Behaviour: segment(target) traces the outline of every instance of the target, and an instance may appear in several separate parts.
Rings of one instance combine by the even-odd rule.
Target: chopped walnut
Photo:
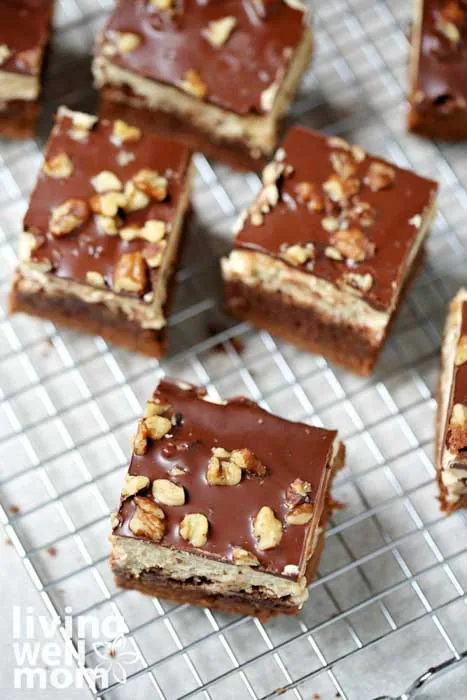
[[[363,161],[366,157],[366,153],[362,147],[355,145],[351,147],[351,153],[356,163],[364,162]]]
[[[250,474],[262,477],[266,475],[267,471],[266,467],[261,462],[250,449],[246,448],[232,450],[229,460]]]
[[[90,206],[93,212],[96,214],[111,218],[116,216],[121,208],[122,210],[126,205],[127,201],[125,195],[120,192],[105,192],[107,193],[93,195],[89,201]]]
[[[343,150],[348,151],[351,149],[350,145],[347,141],[340,137],[334,136],[327,138],[327,143],[330,148],[338,148]]]
[[[241,467],[231,460],[231,453],[221,448],[213,448],[211,456],[208,462],[206,477],[208,484],[212,486],[235,486],[241,481],[242,475]]]
[[[134,33],[130,32],[113,32],[113,38],[116,44],[119,53],[127,53],[131,52],[135,50],[141,45],[142,41],[140,36]]]
[[[124,209],[128,212],[132,212],[140,210],[144,208],[150,204],[150,199],[148,195],[136,187],[133,181],[128,181],[125,185],[124,191],[125,201]]]
[[[73,140],[81,142],[86,141],[89,134],[96,124],[97,124],[98,118],[82,112],[73,112],[65,108],[59,108],[59,116],[64,116],[70,118],[72,122],[72,125],[68,132],[68,134]]]
[[[374,192],[391,187],[393,185],[396,175],[395,169],[383,163],[373,162],[369,167],[367,174],[364,179],[364,183]]]
[[[440,13],[436,19],[435,24],[436,30],[446,38],[451,44],[456,45],[460,43],[461,37],[461,33],[459,27],[453,22],[448,20]]]
[[[0,44],[0,65],[1,65],[6,62],[11,55],[12,53],[11,51],[6,44]]]
[[[151,416],[144,419],[144,423],[147,430],[148,436],[150,438],[153,440],[159,440],[172,430],[172,422],[168,418],[161,416],[157,415],[155,416]]]
[[[164,511],[149,497],[135,496],[134,501],[136,508],[135,512],[129,524],[129,528],[135,535],[146,537],[158,543],[163,538],[165,530],[165,525],[164,521],[165,517]]]
[[[452,425],[465,427],[467,424],[467,407],[460,403],[456,403],[453,407],[450,423]]]
[[[70,177],[73,171],[73,164],[69,156],[65,152],[61,152],[56,155],[45,162],[43,166],[43,171],[46,175],[55,179],[64,179]]]
[[[140,294],[144,291],[147,281],[147,268],[145,260],[141,252],[125,253],[120,258],[117,263],[114,271],[113,280],[113,284],[115,291],[119,292],[124,291]]]
[[[140,140],[142,133],[138,127],[128,125],[127,123],[122,120],[118,119],[114,122],[111,140],[116,145],[120,146],[124,143],[131,142],[135,142]]]
[[[338,261],[342,261],[343,258],[341,253],[338,250],[331,246],[327,246],[324,251],[325,256],[331,259]]]
[[[228,16],[221,19],[209,22],[208,27],[202,31],[203,36],[207,39],[212,46],[219,47],[226,43],[237,25],[237,19],[232,16]]]
[[[171,409],[170,405],[161,403],[157,399],[154,399],[146,401],[144,413],[145,418],[162,415]]]
[[[413,225],[416,229],[419,229],[422,223],[422,217],[420,214],[416,214],[409,219],[409,224]]]
[[[262,181],[264,186],[272,185],[276,184],[284,172],[285,168],[284,164],[274,160],[265,166],[262,172]]]
[[[279,200],[279,192],[278,187],[274,184],[269,184],[262,189],[259,194],[257,201],[254,206],[255,208],[259,208],[262,213],[268,213],[272,208],[276,206]]]
[[[104,288],[105,286],[105,280],[102,274],[95,271],[86,271],[86,282],[93,286]]]
[[[463,335],[459,339],[456,352],[455,363],[458,366],[464,364],[467,360],[467,335]]]
[[[232,560],[235,565],[240,566],[259,566],[260,564],[259,560],[252,553],[247,550],[243,548],[235,545],[232,549]]]
[[[136,157],[134,153],[127,151],[122,150],[117,153],[116,158],[117,163],[122,167],[125,167],[135,160]]]
[[[309,243],[304,245],[299,244],[295,244],[288,247],[281,253],[281,256],[285,261],[294,266],[300,266],[315,258],[315,249],[313,243]]]
[[[330,241],[332,245],[343,257],[356,262],[362,262],[375,254],[375,247],[373,243],[369,241],[359,229],[355,228],[350,228],[343,230],[338,230],[331,235]]]
[[[321,225],[324,230],[330,233],[337,231],[339,227],[339,218],[331,216],[326,216],[321,221]]]
[[[286,576],[298,576],[300,572],[299,568],[297,565],[289,564],[283,567],[282,574]]]
[[[137,432],[132,441],[134,451],[136,455],[142,456],[146,454],[148,447],[148,431],[144,420],[140,420],[138,424]]]
[[[52,212],[49,223],[50,232],[57,237],[65,236],[81,226],[89,219],[90,211],[88,205],[84,200],[71,198],[55,208]]]
[[[166,199],[168,192],[168,179],[160,175],[157,171],[145,168],[139,171],[132,179],[137,189],[142,191],[157,201],[162,201]]]
[[[125,476],[124,483],[122,488],[121,495],[122,499],[128,498],[145,489],[149,486],[150,480],[147,476],[141,475],[134,475],[126,474]]]
[[[354,197],[350,208],[345,211],[346,217],[351,220],[355,220],[360,226],[367,227],[371,226],[375,222],[376,216],[375,209],[367,202],[360,200],[358,197]]]
[[[278,91],[279,87],[279,82],[275,81],[266,88],[261,94],[260,101],[261,107],[264,112],[271,112],[274,106]]]
[[[136,226],[130,227],[125,227],[120,230],[120,235],[122,239],[129,241],[138,238],[143,239],[151,243],[158,243],[164,236],[166,232],[166,226],[165,222],[157,220],[148,220],[141,228]]]
[[[180,85],[183,91],[195,97],[202,99],[206,96],[207,92],[207,85],[203,81],[197,70],[191,69],[185,72],[184,78],[181,82]]]
[[[353,195],[357,194],[360,188],[360,180],[356,178],[343,178],[333,173],[323,185],[324,191],[333,202],[346,203]]]
[[[118,222],[117,218],[105,216],[97,215],[96,220],[97,227],[99,231],[107,235],[117,235],[119,230],[118,227]]]
[[[150,0],[150,2],[156,9],[161,10],[167,10],[171,9],[174,5],[175,0]]]
[[[149,268],[154,269],[158,268],[161,265],[167,245],[167,240],[162,240],[157,243],[150,244],[143,249],[142,253],[144,257]]]
[[[299,505],[305,502],[309,502],[312,488],[310,483],[299,478],[297,478],[286,488],[286,503],[289,508]]]
[[[176,465],[170,469],[168,473],[173,477],[180,477],[185,476],[188,471],[188,469],[187,468]]]
[[[304,503],[294,507],[287,513],[286,517],[286,521],[288,525],[300,525],[305,524],[311,521],[313,514],[313,504],[309,503]]]
[[[281,521],[276,518],[272,509],[268,506],[263,506],[258,512],[253,522],[253,531],[257,541],[257,545],[258,549],[263,550],[271,549],[279,545],[282,538],[283,530]]]
[[[110,192],[115,191],[121,191],[123,188],[122,182],[120,180],[115,174],[110,171],[105,170],[100,172],[95,176],[91,180],[91,184],[97,193],[101,194]]]
[[[111,516],[111,527],[112,531],[119,527],[121,523],[120,518],[118,512],[112,512],[110,518]]]
[[[200,548],[206,545],[209,526],[209,523],[205,515],[197,513],[186,514],[181,522],[179,529],[181,537],[190,543],[194,547]]]
[[[152,489],[153,496],[156,501],[168,506],[179,506],[185,504],[185,492],[183,487],[178,485],[167,479],[157,479],[153,482]]]
[[[350,153],[345,151],[340,151],[336,152],[331,152],[330,157],[331,163],[334,170],[338,175],[344,178],[348,178],[356,173],[357,169],[355,165],[354,160]]]
[[[299,182],[295,188],[295,193],[296,191],[298,201],[306,204],[311,211],[320,212],[324,210],[324,200],[321,194],[317,192],[317,186],[310,182]]]
[[[342,281],[343,285],[351,288],[362,293],[368,292],[372,288],[373,284],[373,276],[369,273],[362,274],[350,272],[345,272],[342,277]]]

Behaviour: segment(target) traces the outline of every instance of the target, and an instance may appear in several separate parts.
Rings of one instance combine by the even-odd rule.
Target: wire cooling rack
[[[2,143],[0,147],[0,398],[0,516],[50,614],[96,617],[123,614],[128,642],[139,660],[127,669],[128,681],[94,693],[109,698],[208,698],[217,699],[268,698],[281,691],[286,698],[367,700],[377,695],[402,693],[428,666],[459,656],[467,645],[467,531],[465,513],[446,517],[439,512],[433,478],[432,443],[439,347],[446,303],[466,279],[467,195],[467,148],[461,145],[439,145],[407,135],[404,129],[410,3],[393,0],[330,0],[320,3],[315,21],[317,53],[293,108],[293,119],[348,139],[441,181],[440,212],[429,241],[427,259],[401,312],[374,377],[360,380],[263,333],[227,319],[221,311],[218,257],[229,248],[229,227],[238,212],[259,188],[256,175],[240,176],[197,155],[198,175],[194,199],[196,219],[178,278],[177,299],[170,326],[172,351],[162,363],[120,351],[98,338],[83,337],[27,317],[8,317],[6,300],[14,266],[21,218],[40,163],[41,149],[57,105],[94,110],[95,96],[90,85],[89,52],[111,2],[84,0],[62,0],[57,9],[56,30],[46,87],[46,105],[37,142]],[[333,515],[318,578],[310,587],[310,599],[297,619],[276,619],[267,623],[160,601],[115,589],[108,566],[109,511],[115,507],[129,453],[129,439],[144,402],[163,372],[205,386],[222,397],[244,393],[280,415],[338,429],[348,448],[347,468],[337,477],[334,493],[347,507]],[[466,697],[464,684],[449,691],[452,698]],[[85,661],[96,664],[90,639]]]

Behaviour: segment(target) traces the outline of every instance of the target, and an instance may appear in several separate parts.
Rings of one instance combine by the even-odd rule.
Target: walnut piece
[[[172,409],[168,404],[162,404],[159,400],[155,399],[150,400],[146,401],[144,413],[145,418],[156,416],[160,416]]]
[[[104,169],[91,179],[91,184],[97,193],[101,194],[111,192],[120,192],[123,188],[122,183],[116,174]]]
[[[144,239],[150,243],[158,243],[164,236],[166,232],[166,226],[165,222],[158,220],[148,220],[143,227],[133,226],[125,227],[120,230],[120,235],[122,239],[130,241],[136,238]]]
[[[331,163],[334,170],[338,175],[344,178],[348,178],[356,173],[357,169],[355,166],[354,160],[352,156],[349,152],[345,151],[339,151],[337,152],[331,152],[330,157]]]
[[[450,423],[451,425],[462,426],[467,426],[467,407],[460,403],[456,403],[453,407]]]
[[[6,44],[0,44],[0,65],[1,65],[7,61],[10,56],[12,52],[11,51]]]
[[[393,185],[396,175],[395,169],[388,165],[378,162],[372,162],[364,179],[364,183],[374,192],[376,192],[390,187]]]
[[[124,191],[125,201],[124,209],[128,212],[132,212],[140,210],[144,208],[150,204],[150,199],[148,195],[136,187],[133,181],[128,181],[125,185]]]
[[[168,506],[179,506],[185,504],[185,492],[183,487],[178,485],[167,479],[157,479],[153,482],[152,489],[153,496],[156,501]]]
[[[253,522],[253,531],[257,541],[257,548],[263,551],[278,546],[282,538],[283,530],[282,523],[276,518],[272,509],[268,506],[263,506],[258,512]]]
[[[120,518],[118,512],[113,511],[115,512],[112,512],[110,517],[111,519],[111,527],[112,531],[119,527],[121,523]]]
[[[345,151],[350,151],[351,148],[349,143],[341,137],[332,136],[327,139],[327,143],[330,148],[336,148],[341,149]]]
[[[348,178],[343,178],[336,174],[332,174],[323,185],[323,189],[332,202],[336,202],[340,204],[346,203],[353,195],[357,194],[360,188],[360,179],[350,177]]]
[[[123,485],[121,493],[121,497],[124,499],[134,495],[140,491],[147,488],[149,486],[150,482],[149,478],[145,476],[141,475],[134,475],[126,474]]]
[[[167,242],[164,240],[162,240],[157,243],[148,245],[143,249],[142,253],[145,259],[148,266],[152,269],[158,268],[161,264],[163,259],[165,250],[167,246]]]
[[[181,537],[190,543],[194,547],[200,548],[206,544],[208,531],[209,527],[209,523],[205,515],[197,513],[186,514],[181,522],[179,529]]]
[[[102,274],[98,272],[94,271],[86,271],[86,282],[91,285],[96,287],[105,288],[105,280]]]
[[[456,45],[460,42],[461,38],[461,33],[459,27],[453,22],[449,21],[440,14],[436,19],[435,24],[436,30],[444,36],[451,44]]]
[[[207,85],[203,81],[201,77],[197,71],[193,69],[189,69],[185,74],[183,79],[180,84],[182,90],[195,97],[202,99],[206,96],[207,92]]]
[[[208,462],[206,477],[208,484],[212,486],[235,486],[241,481],[242,475],[242,471],[240,466],[231,461],[231,453],[221,448],[212,448],[212,455]]]
[[[46,161],[43,166],[43,171],[46,175],[55,179],[64,179],[70,177],[73,171],[73,164],[69,156],[65,152],[61,152]]]
[[[458,366],[464,364],[467,360],[467,335],[463,335],[459,339],[456,352],[455,363]]]
[[[105,192],[107,193],[93,195],[89,201],[90,206],[93,212],[96,214],[111,218],[115,217],[118,213],[119,209],[123,209],[126,204],[126,198],[124,194],[120,192]]]
[[[324,200],[321,194],[318,193],[316,185],[310,182],[299,182],[295,189],[298,201],[307,204],[307,206],[311,211],[320,212],[324,210]]]
[[[232,549],[232,560],[235,565],[240,566],[259,566],[260,564],[259,560],[252,553],[247,550],[243,548],[235,545]]]
[[[202,35],[206,38],[213,47],[219,47],[227,42],[235,28],[238,20],[232,16],[227,16],[221,19],[209,22],[208,27],[202,31]]]
[[[313,504],[309,503],[304,503],[294,507],[287,513],[286,517],[286,521],[288,525],[300,525],[308,523],[312,519],[313,513]]]
[[[338,230],[331,235],[330,241],[332,245],[343,257],[356,262],[362,262],[375,254],[375,247],[373,243],[369,241],[359,229],[355,228],[350,228],[345,230]]]
[[[166,199],[168,192],[168,179],[160,175],[157,171],[146,168],[139,171],[132,179],[137,189],[142,191],[157,201],[163,201]]]
[[[284,164],[275,160],[265,166],[262,172],[262,180],[264,187],[272,184],[276,184],[284,172],[285,168]]]
[[[98,121],[97,117],[81,112],[74,112],[65,108],[60,108],[58,113],[60,117],[68,117],[72,122],[71,128],[69,129],[68,134],[74,141],[85,142],[87,139],[89,134]]]
[[[129,528],[135,535],[146,537],[158,543],[163,538],[165,530],[165,525],[164,521],[165,517],[164,511],[150,498],[139,496],[135,496],[134,501],[136,508],[135,512],[129,524]]]
[[[108,216],[96,215],[96,218],[95,218],[98,230],[103,233],[107,235],[117,235],[119,230],[118,227],[118,222],[117,218]]]
[[[133,439],[133,448],[135,455],[142,456],[146,454],[148,447],[148,431],[144,420],[138,421],[138,426],[136,434]]]
[[[87,203],[80,199],[72,198],[67,200],[53,210],[49,223],[49,229],[52,234],[57,237],[65,236],[84,224],[89,217],[90,211]]]
[[[144,423],[147,430],[148,436],[153,440],[158,440],[165,436],[172,429],[172,425],[171,421],[167,418],[159,415],[151,416],[144,419]]]
[[[313,243],[309,243],[305,245],[295,244],[288,247],[281,253],[281,256],[285,261],[294,266],[299,266],[315,258],[315,249]]]
[[[114,37],[118,50],[118,52],[122,54],[131,52],[137,49],[141,45],[142,41],[140,36],[134,33],[130,32],[114,32]]]
[[[145,260],[141,252],[125,253],[120,258],[117,263],[114,271],[113,280],[113,286],[116,292],[131,292],[139,294],[143,293],[147,282],[147,268]]]
[[[267,469],[249,448],[234,449],[230,454],[230,460],[236,465],[247,472],[248,474],[263,477],[267,475]]]
[[[119,146],[128,142],[135,142],[140,140],[142,133],[138,127],[131,126],[122,120],[118,119],[114,122],[111,140],[115,144]]]
[[[156,9],[161,10],[168,10],[172,8],[175,0],[150,0],[150,2]]]
[[[299,478],[297,478],[286,488],[286,505],[290,508],[294,507],[310,500],[312,488],[310,483]]]
[[[279,82],[275,81],[267,88],[261,93],[260,102],[262,110],[267,113],[272,111],[277,95],[279,87]]]
[[[337,231],[339,227],[339,218],[331,216],[326,216],[321,221],[321,225],[324,230],[331,233]]]
[[[342,284],[352,289],[362,293],[366,293],[372,288],[374,280],[370,273],[361,274],[352,272],[345,272],[342,277]]]

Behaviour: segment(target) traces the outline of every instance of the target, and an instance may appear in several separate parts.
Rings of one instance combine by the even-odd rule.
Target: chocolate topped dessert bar
[[[467,507],[467,289],[461,289],[451,303],[448,311],[442,348],[436,429],[436,464],[442,509],[450,511],[460,507]]]
[[[214,402],[203,389],[165,379],[158,386],[146,408],[134,439],[134,450],[121,494],[120,508],[112,516],[112,567],[118,585],[169,599],[258,616],[263,619],[277,613],[296,614],[308,596],[307,587],[317,568],[323,539],[321,535],[331,508],[330,487],[335,471],[343,465],[344,449],[335,432],[284,420],[268,413],[246,398],[236,398],[224,403]]]
[[[459,140],[467,138],[467,2],[463,0],[416,0],[412,42],[412,53],[410,70],[411,76],[409,124],[410,129],[425,136],[447,140]]]
[[[222,263],[227,307],[235,317],[248,320],[306,349],[319,353],[359,374],[368,374],[372,369],[401,296],[402,290],[416,263],[435,210],[437,184],[367,154],[358,146],[351,146],[344,140],[297,127],[290,131],[283,146],[263,172],[263,186],[254,204],[243,213],[237,225],[233,252]]]
[[[279,126],[308,63],[311,52],[311,35],[306,20],[305,7],[297,0],[120,0],[97,44],[93,69],[95,84],[101,92],[101,114],[110,117],[118,116],[186,143],[190,147],[241,168],[260,168],[277,144]]]
[[[186,148],[178,144],[164,141],[120,120],[112,122],[61,107],[47,148],[44,163],[24,221],[24,231],[20,239],[20,264],[14,280],[11,302],[11,309],[44,317],[75,329],[99,335],[124,347],[159,356],[164,349],[167,300],[189,204],[191,174],[190,155]]]
[[[45,51],[49,36],[49,30],[54,0],[3,0],[0,4],[0,137],[27,138],[33,134],[39,110],[39,97],[41,86],[41,72]]]

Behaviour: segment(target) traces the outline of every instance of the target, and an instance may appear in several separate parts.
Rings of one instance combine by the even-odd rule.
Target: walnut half
[[[272,509],[268,506],[263,506],[258,512],[253,521],[253,531],[257,540],[257,547],[261,550],[267,550],[278,546],[282,538],[283,532],[282,522],[276,518]]]
[[[163,537],[165,530],[165,515],[163,510],[150,498],[139,496],[135,496],[134,501],[136,508],[135,512],[129,524],[129,528],[135,535],[146,537],[158,543]]]

